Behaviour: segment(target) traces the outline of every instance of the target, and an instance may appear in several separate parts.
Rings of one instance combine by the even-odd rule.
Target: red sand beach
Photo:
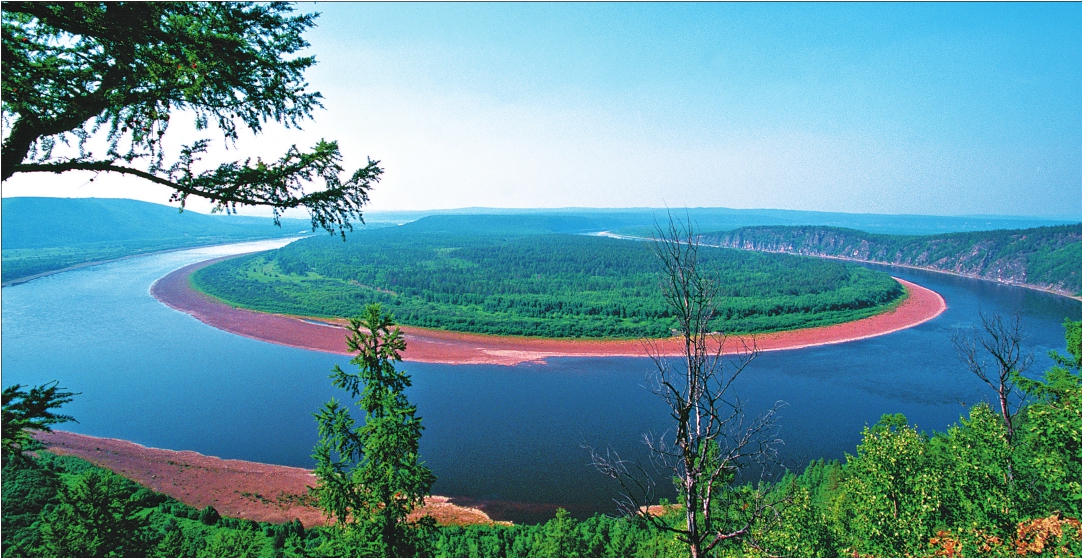
[[[283,345],[346,355],[345,332],[340,322],[264,313],[231,307],[192,289],[189,282],[190,273],[225,258],[220,258],[187,266],[173,272],[154,283],[150,291],[159,301],[214,327],[239,335]],[[489,364],[512,365],[524,362],[542,362],[549,357],[645,356],[644,344],[638,340],[571,340],[499,336],[452,332],[401,326],[408,345],[402,357],[407,361],[455,364]],[[754,337],[755,345],[762,351],[784,350],[851,341],[886,334],[917,325],[936,317],[946,309],[946,303],[938,293],[898,278],[908,291],[908,298],[894,310],[853,322],[822,327],[758,335]],[[681,344],[675,338],[655,342],[663,355],[674,356],[682,354]],[[730,347],[736,348],[741,343],[730,341]]]
[[[201,509],[211,504],[222,515],[264,522],[284,523],[298,518],[305,527],[327,524],[327,520],[307,496],[308,488],[316,483],[312,471],[306,469],[236,460],[225,460],[189,451],[178,451],[150,448],[123,440],[92,437],[61,431],[55,431],[37,436],[53,453],[80,457],[98,466],[109,469],[155,491],[166,494],[184,503]],[[431,515],[442,525],[493,524],[489,516],[479,509],[454,505],[447,497],[431,496],[415,515]]]

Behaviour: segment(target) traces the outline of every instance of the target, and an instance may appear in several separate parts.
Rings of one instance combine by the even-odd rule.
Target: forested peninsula
[[[909,266],[1052,291],[1064,295],[1082,298],[1082,271],[1077,264],[1082,258],[1082,223],[1024,229],[963,232],[922,236],[877,234],[844,228],[813,226],[756,226],[702,235],[703,244],[748,250],[852,259],[862,261]]]
[[[232,305],[272,313],[333,318],[348,317],[369,303],[381,303],[404,325],[473,333],[561,338],[668,338],[675,323],[658,289],[657,259],[646,243],[591,236],[541,232],[525,223],[516,230],[501,228],[440,227],[443,217],[435,216],[402,226],[371,230],[350,236],[345,242],[336,237],[308,238],[277,250],[233,259],[201,269],[192,275],[192,287]],[[702,250],[703,264],[715,274],[722,289],[716,329],[730,333],[761,333],[829,325],[860,319],[885,311],[904,299],[905,289],[887,274],[841,262],[713,248]]]

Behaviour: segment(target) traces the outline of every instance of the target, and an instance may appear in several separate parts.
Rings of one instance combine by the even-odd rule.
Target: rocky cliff
[[[1015,230],[1004,230],[958,233],[926,236],[903,236],[874,234],[850,229],[825,227],[775,226],[751,227],[701,235],[702,244],[749,250],[852,259],[861,261],[910,266],[1047,290],[1075,297],[1082,296],[1082,223],[1071,225]]]

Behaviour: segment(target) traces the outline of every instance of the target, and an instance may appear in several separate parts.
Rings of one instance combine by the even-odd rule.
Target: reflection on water
[[[67,409],[81,422],[64,428],[80,433],[133,440],[144,445],[286,465],[309,466],[316,435],[312,413],[335,392],[327,377],[333,364],[349,365],[346,357],[272,345],[219,331],[158,303],[148,293],[153,280],[184,265],[239,250],[234,246],[155,255],[64,273],[3,289],[2,326],[3,386],[60,380],[62,386],[81,393]],[[584,445],[615,448],[624,456],[642,455],[641,434],[664,431],[670,424],[666,407],[644,387],[652,363],[642,358],[564,358],[513,367],[404,363],[415,380],[409,395],[424,420],[423,455],[439,479],[433,491],[472,502],[488,502],[493,514],[521,521],[550,517],[558,504],[579,515],[612,510],[617,488],[591,468]],[[797,469],[810,458],[842,458],[859,443],[861,429],[884,413],[903,412],[922,429],[939,430],[956,421],[968,406],[990,397],[981,383],[960,367],[950,342],[950,332],[978,324],[978,311],[1023,314],[1038,372],[1048,366],[1047,350],[1063,350],[1063,318],[1082,319],[1081,302],[1034,291],[928,272],[891,268],[892,274],[936,290],[945,297],[949,309],[935,320],[894,334],[852,343],[759,355],[737,385],[751,412],[785,401],[780,418],[784,463]]]

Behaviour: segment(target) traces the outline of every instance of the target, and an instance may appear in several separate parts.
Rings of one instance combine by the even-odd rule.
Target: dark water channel
[[[160,254],[50,276],[2,290],[2,386],[60,381],[62,386],[81,393],[66,410],[80,420],[63,428],[88,435],[128,439],[144,445],[277,464],[309,467],[316,434],[312,413],[336,393],[326,377],[333,364],[349,365],[345,357],[272,345],[221,332],[160,304],[148,294],[152,281],[183,265],[239,249],[234,247]],[[644,387],[651,362],[632,358],[564,358],[512,367],[405,363],[416,384],[409,393],[425,423],[422,454],[439,479],[433,492],[484,504],[493,515],[522,522],[550,518],[559,505],[579,515],[612,510],[617,488],[591,468],[585,445],[614,448],[626,456],[641,454],[641,434],[668,428],[668,412]],[[753,412],[785,400],[780,419],[783,462],[797,469],[812,458],[842,458],[858,444],[862,428],[886,413],[903,413],[923,430],[943,430],[974,404],[988,398],[990,393],[959,365],[950,341],[951,331],[977,324],[979,310],[1003,313],[1022,311],[1039,372],[1048,366],[1047,350],[1063,350],[1063,318],[1082,319],[1081,302],[1043,293],[950,276],[898,268],[891,273],[942,293],[950,308],[940,317],[917,327],[868,340],[823,347],[761,354],[738,383],[739,393]]]

